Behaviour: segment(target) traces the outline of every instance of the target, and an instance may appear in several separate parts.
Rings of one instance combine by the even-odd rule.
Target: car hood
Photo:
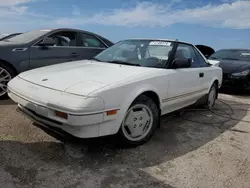
[[[220,61],[219,63],[219,67],[221,67],[224,73],[232,73],[241,72],[246,70],[250,70],[250,62],[246,61],[242,61],[228,60],[218,60]]]
[[[106,86],[114,84],[117,82],[139,75],[152,71],[152,68],[140,67],[131,66],[115,64],[105,63],[85,60],[83,61],[78,61],[66,63],[59,64],[31,70],[19,74],[19,77],[25,80],[41,86],[57,90],[84,96],[88,95],[92,92]]]

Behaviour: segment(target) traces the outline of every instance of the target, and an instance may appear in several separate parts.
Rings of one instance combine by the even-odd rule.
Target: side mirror
[[[172,66],[174,66],[172,67],[176,69],[181,68],[187,68],[191,67],[191,59],[175,59],[173,62]]]
[[[47,37],[45,37],[42,42],[39,43],[40,46],[54,46],[52,45],[56,44],[55,40],[51,38]]]

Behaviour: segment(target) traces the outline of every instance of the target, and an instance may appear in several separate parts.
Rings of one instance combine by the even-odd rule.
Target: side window
[[[191,66],[192,68],[199,67],[200,67],[199,61],[197,59],[191,46],[186,44],[178,44],[177,51],[176,49],[175,57],[173,58],[178,59],[190,59],[191,61]]]
[[[198,49],[193,48],[195,54],[200,64],[200,67],[208,67],[208,64],[197,50]]]
[[[76,38],[77,40],[77,33],[75,32],[65,31],[61,31],[63,32],[58,32],[53,34],[49,36],[47,36],[55,40],[55,44],[52,46],[59,46],[57,47],[62,46],[78,46],[77,42]]]
[[[91,47],[102,48],[106,48],[106,47],[99,39],[94,36],[89,34],[84,33],[82,34],[81,35],[82,41],[82,45],[85,47]]]

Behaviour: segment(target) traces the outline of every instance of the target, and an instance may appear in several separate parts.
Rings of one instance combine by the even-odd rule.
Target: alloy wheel
[[[137,104],[130,108],[126,114],[125,118],[122,124],[122,130],[124,135],[128,140],[133,141],[139,141],[146,137],[149,133],[153,125],[153,114],[150,108],[147,106],[143,104]]]
[[[7,85],[8,83],[12,78],[10,74],[7,70],[2,67],[0,67],[0,96],[2,96],[6,94],[7,92]]]

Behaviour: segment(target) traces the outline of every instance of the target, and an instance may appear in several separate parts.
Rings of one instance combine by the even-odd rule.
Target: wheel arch
[[[219,86],[219,80],[217,79],[215,79],[213,83],[214,83],[218,86],[217,87],[216,100],[218,98],[218,94]]]
[[[18,73],[17,69],[10,63],[9,62],[2,59],[0,59],[0,65],[1,63],[5,65],[5,66],[9,66],[15,73],[16,76]]]
[[[161,104],[160,99],[157,93],[153,91],[147,90],[149,91],[146,91],[142,93],[134,99],[136,100],[139,96],[144,95],[152,99],[156,104],[159,108],[161,111]]]
[[[218,97],[218,92],[220,85],[219,87],[220,82],[219,84],[219,79],[216,77],[211,81],[210,86],[207,93],[209,93],[210,89],[214,83],[217,85],[217,89],[216,100]]]
[[[157,90],[154,88],[145,87],[144,89],[139,89],[138,91],[134,92],[132,92],[133,97],[130,98],[128,105],[126,105],[126,112],[129,108],[138,97],[142,95],[145,95],[150,98],[156,103],[160,110],[161,110],[161,101]]]
[[[219,85],[219,83],[218,79],[215,79],[214,82],[217,86],[218,88]]]
[[[221,83],[219,82],[219,78],[217,77],[215,77],[211,80],[209,90],[213,83],[216,83],[218,87],[219,90]]]
[[[160,115],[161,113],[161,106],[162,104],[160,98],[159,92],[155,88],[148,86],[147,87],[143,87],[140,89],[137,88],[132,91],[130,95],[126,97],[126,98],[122,104],[120,109],[119,116],[117,123],[118,124],[117,128],[117,132],[119,131],[121,124],[125,115],[127,111],[133,103],[139,96],[144,95],[145,95],[150,98],[156,103],[159,108]]]

